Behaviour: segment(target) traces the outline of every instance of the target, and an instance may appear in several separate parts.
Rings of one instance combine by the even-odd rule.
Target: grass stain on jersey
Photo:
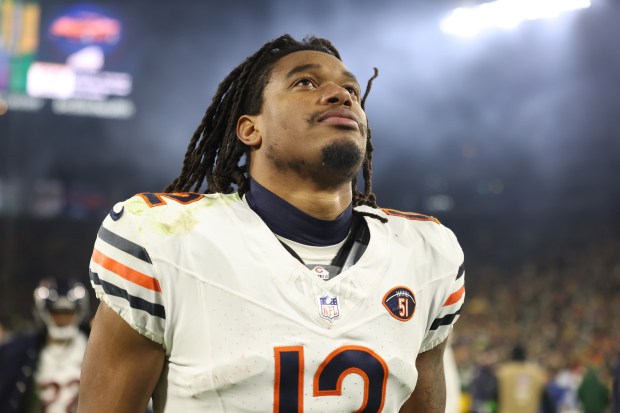
[[[135,196],[125,202],[125,207],[126,213],[136,216],[142,217],[141,221],[141,232],[153,232],[166,235],[176,235],[190,232],[196,225],[199,222],[195,215],[199,211],[211,207],[216,201],[219,195],[208,195],[203,198],[195,202],[184,204],[174,199],[163,196],[164,203],[150,207],[141,196]]]

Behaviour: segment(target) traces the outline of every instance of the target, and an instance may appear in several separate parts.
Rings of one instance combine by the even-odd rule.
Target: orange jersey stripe
[[[393,209],[385,208],[381,208],[387,215],[396,216],[402,217],[410,220],[425,221],[431,221],[440,224],[440,221],[434,217],[421,214],[413,212],[406,212]]]
[[[161,292],[161,288],[157,279],[132,269],[117,261],[105,255],[96,249],[94,249],[92,257],[93,261],[110,271],[132,282],[145,288],[159,292]]]
[[[448,306],[453,304],[459,301],[463,296],[465,292],[465,286],[462,286],[460,289],[450,295],[446,301],[443,305],[444,306]]]

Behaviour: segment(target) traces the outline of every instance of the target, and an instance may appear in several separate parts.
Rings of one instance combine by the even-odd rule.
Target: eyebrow
[[[293,68],[284,76],[288,79],[299,73],[311,70],[319,70],[323,67],[319,64],[313,63],[307,63],[309,64],[304,64],[297,66]],[[342,71],[342,75],[350,79],[356,83],[360,84],[354,74],[348,71]]]

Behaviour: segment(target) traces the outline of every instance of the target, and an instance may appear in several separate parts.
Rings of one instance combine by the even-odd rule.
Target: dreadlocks
[[[165,188],[165,192],[198,192],[205,181],[207,185],[205,193],[232,193],[235,184],[240,195],[244,194],[249,188],[248,168],[249,148],[236,137],[236,126],[238,118],[244,114],[254,115],[259,114],[262,108],[264,88],[269,80],[274,63],[283,57],[296,51],[311,50],[327,53],[341,60],[339,52],[327,39],[308,37],[299,42],[288,35],[284,35],[263,45],[259,50],[234,69],[219,85],[217,91],[200,124],[192,136],[186,152],[181,173],[172,183]],[[371,176],[371,164],[373,148],[370,129],[367,130],[366,153],[363,163],[364,193],[358,191],[355,177],[352,182],[353,198],[353,206],[366,205],[376,207],[376,197],[372,191]],[[379,73],[375,67],[374,74],[369,80],[361,104],[363,108],[373,81]],[[246,158],[241,165],[243,154]]]

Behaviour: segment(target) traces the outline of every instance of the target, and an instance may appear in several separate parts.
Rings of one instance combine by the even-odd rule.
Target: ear
[[[247,115],[243,115],[239,117],[237,122],[236,133],[238,138],[245,144],[250,147],[255,148],[259,147],[262,142],[262,136],[260,132],[257,128],[257,116]]]

